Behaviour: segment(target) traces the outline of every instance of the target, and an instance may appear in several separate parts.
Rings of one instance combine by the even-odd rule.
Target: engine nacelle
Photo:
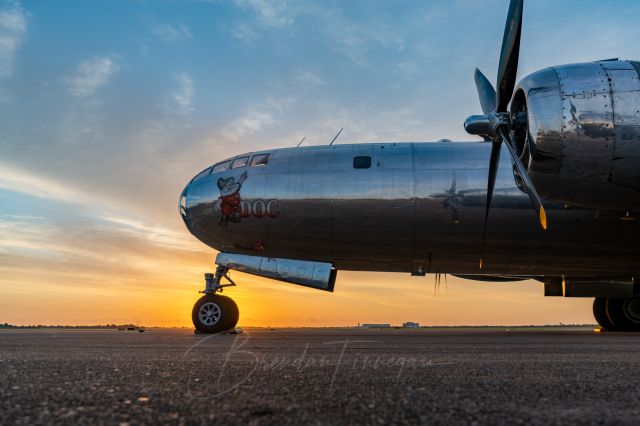
[[[526,111],[528,125],[515,130],[516,147],[540,196],[571,205],[610,210],[632,211],[640,208],[640,62],[609,60],[596,62],[558,66],[544,69],[525,77],[517,86],[511,105],[511,114]]]

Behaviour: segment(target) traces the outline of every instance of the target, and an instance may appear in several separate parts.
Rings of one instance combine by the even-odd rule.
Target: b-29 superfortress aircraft
[[[447,274],[482,281],[515,281],[532,278],[544,284],[544,296],[594,297],[594,318],[606,330],[640,331],[640,223],[637,216],[640,200],[640,62],[613,59],[551,67],[530,74],[516,84],[523,9],[523,0],[511,0],[502,43],[496,89],[477,68],[475,80],[483,114],[469,117],[464,124],[468,133],[482,137],[485,142],[462,142],[362,143],[276,149],[245,153],[220,161],[194,176],[180,196],[179,211],[190,233],[218,252],[216,273],[205,274],[205,287],[191,314],[197,332],[214,333],[235,327],[240,313],[233,300],[218,293],[234,284],[227,272],[234,270],[332,292],[339,270],[400,272],[414,275]]]

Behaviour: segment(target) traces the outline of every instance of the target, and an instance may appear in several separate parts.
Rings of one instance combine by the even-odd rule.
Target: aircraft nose
[[[198,219],[206,218],[207,209],[212,205],[212,199],[210,181],[208,178],[211,168],[208,168],[198,174],[188,182],[179,196],[178,205],[178,210],[187,228],[191,231]]]

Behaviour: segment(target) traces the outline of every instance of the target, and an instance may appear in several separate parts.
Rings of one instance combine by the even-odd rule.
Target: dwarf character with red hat
[[[234,177],[222,178],[218,178],[217,185],[220,190],[220,196],[216,204],[216,209],[219,208],[221,212],[221,216],[218,224],[222,226],[228,226],[228,221],[237,223],[241,221],[239,214],[241,211],[241,203],[240,190],[247,177],[247,173],[245,171],[236,182]]]

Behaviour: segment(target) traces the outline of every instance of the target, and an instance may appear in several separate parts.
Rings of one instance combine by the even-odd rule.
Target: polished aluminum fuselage
[[[415,273],[490,274],[536,276],[638,276],[640,271],[640,223],[622,213],[566,208],[563,204],[545,203],[549,226],[547,231],[540,230],[526,194],[517,189],[508,155],[503,153],[491,210],[483,269],[479,269],[480,241],[485,208],[487,169],[490,143],[439,142],[435,143],[379,143],[291,148],[271,150],[268,165],[238,168],[212,174],[191,182],[184,190],[186,208],[183,216],[190,231],[204,243],[222,252],[277,258],[300,259],[331,263],[340,270],[411,272]],[[239,222],[220,223],[219,199],[221,195],[218,181],[232,177],[237,181],[246,172],[240,191],[243,213]],[[371,156],[370,168],[354,169],[355,156]]]

